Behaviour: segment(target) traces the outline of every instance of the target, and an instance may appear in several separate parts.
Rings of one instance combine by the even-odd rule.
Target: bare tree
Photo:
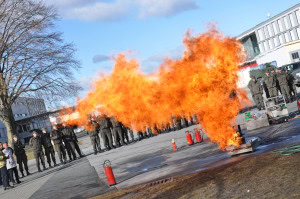
[[[0,119],[6,126],[9,143],[16,132],[11,106],[19,96],[32,97],[37,96],[49,101],[59,101],[67,97],[76,95],[80,88],[75,82],[73,78],[73,72],[79,68],[80,64],[74,57],[75,50],[72,44],[66,43],[63,41],[61,33],[56,31],[54,23],[58,18],[55,8],[45,5],[42,1],[34,0],[0,0],[0,112]]]

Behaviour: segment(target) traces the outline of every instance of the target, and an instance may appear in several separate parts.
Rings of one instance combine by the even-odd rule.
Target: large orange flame
[[[137,130],[144,131],[145,126],[161,125],[170,122],[170,116],[188,116],[192,114],[196,114],[200,123],[212,141],[217,143],[222,150],[229,145],[237,145],[241,144],[235,138],[235,130],[231,127],[242,105],[239,96],[245,97],[244,93],[240,94],[241,91],[237,88],[239,64],[243,62],[244,57],[242,51],[242,46],[236,39],[225,37],[212,27],[208,32],[197,36],[193,36],[188,32],[184,39],[184,44],[186,48],[182,59],[178,60],[170,60],[167,57],[157,72],[149,75],[143,74],[140,70],[138,62],[134,59],[127,60],[124,54],[120,54],[117,56],[113,70],[110,75],[104,75],[95,81],[93,90],[89,92],[86,98],[79,100],[75,110],[79,113],[79,119],[70,121],[79,125],[85,125],[87,122],[87,115],[96,110],[114,116],[126,126],[131,126]]]

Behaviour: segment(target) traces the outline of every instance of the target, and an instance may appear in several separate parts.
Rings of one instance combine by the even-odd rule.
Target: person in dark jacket
[[[25,150],[24,151],[25,145],[19,140],[18,140],[17,136],[14,136],[13,139],[13,146],[15,153],[18,165],[19,165],[19,169],[23,178],[24,176],[25,178],[23,170],[24,172],[23,166],[24,166],[27,176],[31,174],[30,173],[28,167],[28,163],[27,156]]]
[[[58,129],[56,125],[55,126],[54,124],[53,129],[50,134],[50,138],[53,142],[55,147],[55,149],[58,154],[60,161],[61,164],[66,164],[66,153],[65,148],[62,141],[62,134],[60,130]]]
[[[32,149],[36,162],[36,165],[38,169],[38,172],[42,172],[42,170],[40,168],[40,160],[42,164],[44,170],[46,170],[44,155],[42,148],[42,144],[41,137],[37,135],[37,132],[35,131],[33,131],[33,137],[30,139],[29,144]]]
[[[73,134],[73,129],[69,127],[65,124],[63,124],[62,131],[63,138],[63,142],[65,143],[66,150],[68,154],[70,161],[75,160],[76,160],[75,148],[73,135],[74,133]]]
[[[43,148],[44,146],[45,153],[47,160],[47,162],[50,168],[52,168],[51,161],[51,157],[54,165],[55,166],[57,166],[56,162],[55,153],[53,146],[51,142],[50,135],[51,134],[47,133],[46,129],[43,128],[42,131],[41,137]]]
[[[84,157],[84,155],[82,153],[80,148],[78,144],[78,140],[76,135],[72,127],[72,133],[73,135],[72,136],[75,148],[75,149],[77,152],[80,158]]]

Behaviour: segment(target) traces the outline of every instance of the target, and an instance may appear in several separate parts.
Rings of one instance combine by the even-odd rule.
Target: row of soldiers
[[[288,71],[283,69],[281,70],[277,68],[276,71],[274,69],[268,70],[266,71],[265,76],[263,79],[264,80],[263,85],[254,77],[256,76],[251,76],[251,79],[248,85],[248,89],[249,88],[252,95],[252,97],[255,102],[255,103],[259,110],[264,109],[263,95],[263,91],[265,91],[267,99],[268,98],[272,98],[278,96],[279,92],[283,95],[287,103],[291,102],[295,99],[297,95],[297,91],[294,82],[295,79],[292,74],[288,73]]]
[[[88,122],[87,130],[90,137],[94,152],[95,156],[99,151],[99,153],[113,149],[117,147],[123,146],[135,141],[134,136],[132,129],[125,127],[122,123],[118,121],[113,117],[110,118],[105,115],[101,117],[89,117]],[[157,126],[159,125],[155,125],[151,128],[146,126],[144,132],[140,131],[137,132],[138,140],[145,138],[154,136],[156,134],[166,133],[172,131],[181,129],[197,123],[197,119],[195,115],[191,118],[187,119],[183,117],[180,118],[176,117],[173,118],[173,121],[168,124]],[[101,137],[104,143],[104,150],[101,149],[100,138]],[[131,139],[129,141],[129,134]]]

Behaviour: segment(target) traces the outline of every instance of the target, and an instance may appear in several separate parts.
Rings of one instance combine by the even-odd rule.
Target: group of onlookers
[[[263,95],[263,91],[265,91],[266,97],[269,98],[277,97],[280,91],[281,95],[285,98],[286,103],[289,103],[296,99],[297,93],[297,91],[294,82],[295,79],[294,76],[284,69],[280,70],[278,67],[276,70],[272,68],[272,69],[266,71],[265,76],[264,78],[263,76],[263,83],[257,80],[255,76],[251,76],[251,79],[248,85],[248,87],[250,90],[252,97],[255,102],[256,105],[259,110],[264,109]]]
[[[1,172],[0,179],[0,184],[2,184],[5,190],[9,189],[13,187],[13,185],[21,183],[21,182],[19,179],[19,177],[17,167],[17,161],[20,164],[18,158],[16,162],[14,155],[14,150],[10,147],[9,147],[7,143],[0,143],[0,174]],[[10,186],[10,181],[13,184],[11,185]],[[28,175],[30,174],[27,169]],[[26,166],[27,164],[27,159],[26,161]],[[16,139],[18,138],[14,138],[14,140]]]
[[[43,170],[47,170],[45,163],[45,154],[50,169],[54,166],[58,166],[56,161],[54,147],[58,154],[61,164],[67,164],[67,153],[70,161],[77,159],[75,151],[78,153],[78,158],[84,157],[79,147],[77,137],[74,132],[73,128],[66,125],[57,126],[55,125],[50,133],[47,132],[46,129],[38,130],[34,130],[32,133],[33,137],[30,139],[29,144],[35,159],[38,172],[42,172],[40,165],[41,162]],[[27,176],[30,175],[27,162],[27,155],[25,151],[25,145],[19,140],[17,136],[14,136],[12,143],[13,147],[9,147],[7,143],[0,143],[0,185],[3,185],[5,191],[13,187],[13,185],[21,183],[19,179],[19,174],[17,168],[17,163],[19,166],[19,170],[21,174],[21,177],[25,177],[24,172],[24,168]],[[15,161],[14,154],[16,158]]]

